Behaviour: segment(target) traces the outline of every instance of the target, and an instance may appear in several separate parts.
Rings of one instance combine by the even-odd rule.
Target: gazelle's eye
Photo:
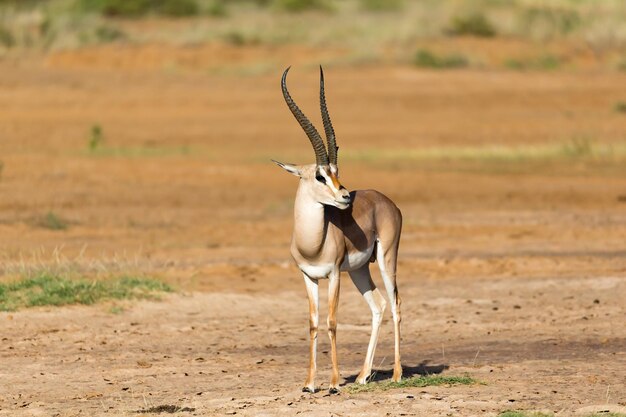
[[[326,180],[325,177],[319,174],[316,175],[316,180],[324,184],[326,184]]]

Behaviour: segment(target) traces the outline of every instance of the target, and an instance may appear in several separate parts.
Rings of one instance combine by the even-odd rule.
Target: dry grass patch
[[[433,147],[406,149],[390,149],[382,150],[378,149],[350,151],[343,152],[342,156],[348,160],[361,161],[394,160],[469,160],[486,162],[491,161],[505,161],[509,162],[518,161],[522,162],[548,160],[565,160],[570,158],[583,159],[605,159],[610,160],[615,159],[620,160],[626,157],[626,143],[604,144],[585,138],[574,138],[568,142],[537,145],[519,146],[500,145],[467,147],[461,146]]]

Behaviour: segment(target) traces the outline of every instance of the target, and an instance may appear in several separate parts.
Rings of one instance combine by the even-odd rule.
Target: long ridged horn
[[[288,67],[284,72],[282,77],[281,84],[282,92],[287,105],[294,116],[307,135],[315,151],[317,165],[329,165],[328,157],[324,143],[319,133],[313,125],[299,108],[289,94],[286,83],[286,78],[290,67]]]
[[[331,164],[337,165],[337,153],[338,149],[335,138],[335,134],[329,114],[327,108],[325,96],[324,85],[324,76],[322,67],[320,64],[320,101],[321,113],[326,137],[328,146],[328,157]]]

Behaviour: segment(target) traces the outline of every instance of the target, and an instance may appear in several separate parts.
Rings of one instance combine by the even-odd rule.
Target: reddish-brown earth
[[[405,151],[494,145],[543,148],[578,140],[618,149],[626,140],[626,117],[613,109],[616,102],[626,100],[626,73],[598,72],[423,71],[407,67],[327,68],[327,96],[339,142],[343,184],[352,189],[375,188],[390,196],[402,210],[405,218],[398,275],[403,303],[403,359],[407,376],[425,372],[472,376],[485,384],[471,386],[414,388],[358,394],[301,394],[307,363],[307,304],[301,279],[288,254],[296,180],[268,162],[270,158],[299,163],[312,162],[310,146],[283,103],[278,84],[280,69],[255,75],[211,74],[194,64],[166,67],[158,58],[146,66],[123,65],[130,56],[107,49],[0,62],[0,253],[5,280],[14,278],[19,264],[30,266],[53,259],[55,248],[72,267],[88,269],[99,263],[155,275],[175,285],[180,292],[159,302],[128,303],[120,314],[110,313],[110,305],[35,309],[0,314],[0,416],[133,415],[152,406],[171,405],[194,408],[189,415],[494,415],[506,409],[547,410],[567,415],[595,410],[625,410],[626,394],[626,174],[622,155],[496,160],[479,156],[469,160],[409,156]],[[369,310],[349,281],[343,283],[338,340],[342,376],[348,384],[360,368],[369,335]],[[293,96],[312,119],[317,120],[317,72],[300,54],[286,50],[278,55],[280,63],[300,62],[289,75]],[[391,324],[385,321],[375,362],[379,377],[386,378],[392,362]],[[318,384],[326,388],[329,374],[328,342],[321,332]],[[39,220],[51,211],[69,223],[67,230],[48,230]],[[90,153],[88,144],[94,124],[104,131],[104,148]],[[216,48],[214,59],[246,61],[245,50],[228,55]],[[118,58],[119,65],[97,66]]]

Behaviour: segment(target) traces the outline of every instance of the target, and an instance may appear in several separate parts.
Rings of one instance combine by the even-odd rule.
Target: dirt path
[[[473,386],[413,388],[382,392],[328,396],[325,389],[312,396],[299,392],[305,373],[307,349],[306,304],[302,291],[271,294],[196,293],[186,296],[175,296],[158,303],[143,302],[120,314],[110,314],[104,306],[43,309],[0,315],[3,329],[0,347],[2,391],[0,415],[17,416],[137,415],[133,412],[160,404],[194,408],[192,415],[407,415],[493,415],[505,409],[542,409],[565,415],[594,406],[615,411],[626,408],[626,309],[623,301],[626,294],[626,278],[606,278],[483,280],[472,281],[404,279],[402,288],[405,312],[403,345],[405,376],[426,372],[454,375],[468,374],[486,384]],[[368,339],[369,321],[367,307],[347,280],[340,307],[339,348],[342,377],[350,382],[358,372]],[[385,321],[376,360],[380,378],[388,378],[392,362],[392,325]],[[328,341],[320,336],[319,382],[324,389],[329,375]]]

